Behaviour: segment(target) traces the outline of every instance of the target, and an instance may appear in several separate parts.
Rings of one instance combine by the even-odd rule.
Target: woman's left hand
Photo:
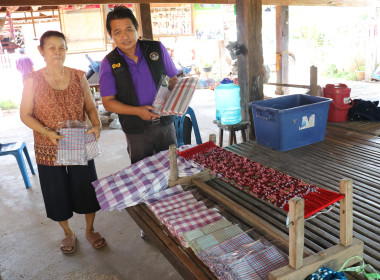
[[[93,127],[86,132],[86,134],[89,134],[94,133],[95,135],[96,140],[98,140],[98,139],[100,136],[101,131],[101,127],[99,126],[95,126]]]

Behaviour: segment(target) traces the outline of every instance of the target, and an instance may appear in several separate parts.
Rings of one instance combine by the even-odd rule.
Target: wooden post
[[[249,103],[253,101],[261,100],[264,98],[263,91],[263,62],[262,39],[262,0],[236,0],[236,7],[237,43],[242,46],[242,54],[238,55],[238,75],[240,90],[242,114],[242,120],[246,120],[250,121],[251,125],[249,132],[249,139],[253,141],[254,135],[252,109],[250,108]]]
[[[276,6],[276,67],[277,83],[283,84],[287,84],[289,79],[288,78],[289,70],[288,60],[289,28],[289,6]],[[281,95],[285,94],[288,90],[288,88],[284,88],[281,86],[277,86],[274,94]]]
[[[317,67],[313,65],[313,66],[310,67],[310,95],[314,96],[318,96],[318,71]]]
[[[346,196],[340,202],[340,244],[343,246],[349,246],[352,244],[353,236],[353,183],[352,179],[344,179],[340,180],[340,193]]]
[[[146,39],[153,40],[153,36],[151,19],[150,4],[148,3],[139,3],[137,4],[136,5],[136,11],[137,19],[139,24],[139,28],[138,32],[140,36],[140,38]]]
[[[290,222],[289,231],[289,266],[295,269],[301,268],[303,264],[303,259],[304,237],[304,200],[298,197],[293,197],[289,202],[289,224]]]
[[[170,173],[168,185],[171,187],[175,185],[175,183],[178,179],[178,175],[177,156],[177,146],[174,144],[169,146],[170,165]]]
[[[216,143],[216,134],[210,134],[209,137],[209,141],[215,143]]]

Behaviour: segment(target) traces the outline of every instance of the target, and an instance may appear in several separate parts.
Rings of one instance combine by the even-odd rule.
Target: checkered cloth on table
[[[198,82],[198,78],[194,77],[186,77],[178,79],[177,83],[172,91],[170,91],[166,88],[162,86],[158,90],[154,101],[152,106],[156,108],[155,112],[161,115],[182,115],[186,112],[190,102],[192,98]]]
[[[159,200],[164,199],[170,196],[184,191],[181,185],[176,185],[176,186],[162,190],[162,191],[155,193],[151,195],[147,198],[142,201],[144,202],[148,205],[154,202]]]
[[[168,225],[169,221],[174,220],[192,213],[201,211],[207,209],[207,207],[203,201],[197,201],[197,202],[185,205],[184,206],[173,209],[167,212],[162,213],[160,216],[160,220],[163,224]]]
[[[213,232],[204,236],[197,238],[190,242],[190,246],[193,250],[195,253],[206,250],[206,249],[221,243],[222,242],[241,234],[245,232],[237,225],[233,225]]]
[[[170,171],[169,150],[166,150],[144,159],[120,171],[98,180],[92,183],[95,188],[97,198],[102,210],[112,210],[116,209],[121,210],[127,207],[135,205],[150,198],[154,194],[162,190],[167,188]],[[178,157],[177,163],[178,167],[178,176],[189,176],[198,173],[202,170],[200,167],[194,166],[185,161],[182,157]]]
[[[185,232],[182,236],[186,243],[185,247],[189,246],[191,241],[195,239],[203,236],[218,230],[231,226],[232,224],[231,222],[224,218],[215,222],[200,228],[191,231]]]
[[[199,212],[195,212],[188,215],[182,217],[178,219],[169,221],[168,225],[167,225],[170,232],[177,237],[183,246],[187,245],[182,237],[182,234],[188,231],[196,229],[212,223],[218,221],[224,217],[215,209],[207,209]]]
[[[183,206],[197,202],[197,199],[196,199],[191,191],[186,191],[168,197],[162,200],[149,204],[148,206],[152,211],[155,215],[157,217],[161,220],[161,214],[165,214],[166,212]]]
[[[274,270],[278,269],[288,264],[287,261],[279,252],[273,245],[269,247],[264,249],[246,256],[233,263],[229,264],[231,271],[225,279],[234,280],[241,280],[252,279],[263,280],[269,278],[269,273]]]
[[[87,163],[85,145],[85,136],[86,128],[62,128],[59,132],[65,138],[59,139],[58,144],[58,152],[56,161],[54,165],[86,165]]]

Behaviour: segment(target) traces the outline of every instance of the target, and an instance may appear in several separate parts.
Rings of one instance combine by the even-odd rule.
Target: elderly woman
[[[56,31],[47,31],[41,36],[39,50],[45,61],[46,67],[32,73],[25,81],[20,111],[21,120],[34,131],[35,152],[41,188],[48,218],[58,222],[62,228],[66,237],[61,242],[61,251],[66,254],[75,252],[76,237],[69,224],[68,220],[73,216],[73,212],[80,214],[85,214],[86,226],[86,237],[94,248],[101,248],[107,243],[100,233],[94,231],[95,212],[100,209],[94,189],[91,182],[98,180],[93,159],[88,161],[88,165],[77,165],[59,166],[55,165],[59,140],[64,137],[56,133],[59,123],[72,120],[84,122],[87,115],[92,125],[87,134],[94,133],[97,140],[100,136],[101,125],[96,107],[92,98],[88,83],[84,72],[64,66],[67,48],[65,35]]]

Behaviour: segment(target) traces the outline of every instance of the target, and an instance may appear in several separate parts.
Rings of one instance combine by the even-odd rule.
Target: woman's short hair
[[[41,49],[44,49],[44,45],[46,40],[47,39],[51,37],[59,37],[63,39],[65,43],[67,50],[67,45],[66,38],[64,34],[58,31],[49,30],[51,31],[46,31],[40,38],[40,45]]]
[[[120,19],[129,18],[132,22],[136,30],[138,30],[138,24],[137,20],[132,11],[128,8],[124,6],[118,5],[120,6],[115,6],[114,9],[107,14],[106,25],[107,31],[111,37],[111,21],[116,19]]]

